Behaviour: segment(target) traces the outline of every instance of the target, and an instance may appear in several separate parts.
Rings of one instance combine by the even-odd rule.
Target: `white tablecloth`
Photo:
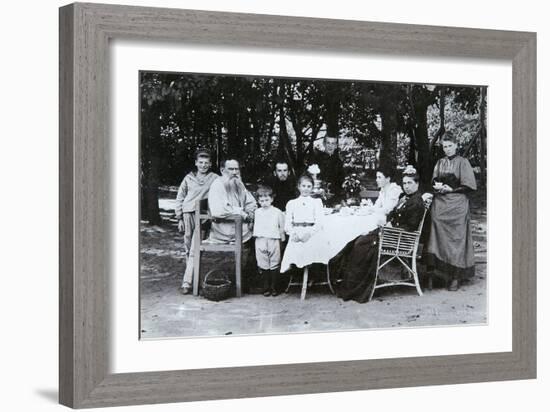
[[[285,272],[289,269],[291,264],[295,264],[299,268],[315,263],[327,264],[330,259],[340,252],[347,243],[362,234],[370,232],[385,223],[385,217],[380,215],[366,215],[364,216],[352,215],[345,216],[340,213],[336,213],[324,217],[321,230],[316,233],[305,243],[300,242],[296,243],[289,241],[282,260],[281,267],[281,272]]]

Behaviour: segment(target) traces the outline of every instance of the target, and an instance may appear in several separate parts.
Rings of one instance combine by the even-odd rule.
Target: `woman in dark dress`
[[[360,303],[364,303],[368,301],[374,286],[378,254],[379,228],[355,239],[347,244],[336,256],[329,261],[330,272],[333,279],[342,279],[336,291],[338,296],[345,300],[354,300]],[[388,216],[388,225],[401,228],[408,232],[417,230],[423,216],[425,208],[421,193],[418,192],[419,178],[415,172],[404,174],[402,184],[404,192],[401,196],[397,205]]]
[[[430,235],[426,250],[426,257],[428,268],[428,288],[431,289],[432,278],[436,269],[450,280],[448,289],[452,291],[458,290],[460,281],[472,277],[474,273],[474,252],[470,220],[469,199],[467,193],[476,190],[476,182],[473,170],[468,160],[456,154],[457,146],[456,142],[450,137],[445,137],[441,143],[446,156],[438,161],[433,171],[433,181],[435,194],[431,210],[431,222]]]

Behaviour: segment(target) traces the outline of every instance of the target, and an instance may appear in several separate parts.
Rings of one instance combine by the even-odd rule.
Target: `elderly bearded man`
[[[239,215],[243,217],[243,226],[242,237],[243,243],[249,240],[253,236],[248,224],[252,221],[257,204],[254,198],[246,188],[241,179],[240,174],[240,166],[238,161],[234,159],[229,159],[222,162],[221,166],[222,176],[214,181],[210,188],[208,199],[210,212],[213,218],[209,239],[213,242],[222,243],[226,243],[235,241],[235,225],[233,221],[223,220]]]
[[[253,220],[254,212],[257,207],[255,199],[246,188],[241,179],[240,174],[240,166],[238,161],[234,159],[227,159],[221,163],[221,170],[222,176],[218,178],[211,184],[208,199],[210,213],[213,219],[210,230],[209,241],[215,243],[229,243],[235,241],[235,222],[229,219],[239,215],[243,217],[242,236],[243,244],[251,239],[252,235],[249,224]],[[193,274],[194,247],[192,245],[181,288],[181,293],[186,294],[190,292],[193,276],[198,274]],[[243,257],[243,266],[247,260],[246,253]]]

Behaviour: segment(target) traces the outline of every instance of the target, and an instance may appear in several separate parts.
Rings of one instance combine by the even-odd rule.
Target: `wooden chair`
[[[423,196],[425,209],[421,221],[417,230],[412,232],[408,232],[402,229],[390,227],[382,227],[380,231],[378,257],[374,285],[369,298],[371,300],[376,289],[394,286],[408,286],[415,287],[419,296],[423,295],[419,282],[416,259],[419,258],[419,244],[423,226],[426,215],[431,203],[432,198]],[[391,280],[378,284],[380,270],[389,263],[394,260],[398,261],[412,276],[411,280]]]
[[[199,292],[199,283],[201,256],[202,252],[230,252],[235,254],[235,271],[236,297],[242,297],[242,291],[241,276],[242,274],[242,216],[236,216],[233,218],[222,219],[225,221],[230,221],[235,223],[235,243],[216,243],[208,241],[208,233],[204,228],[206,223],[213,220],[209,212],[207,200],[196,201],[195,208],[195,229],[193,243],[194,248],[193,269],[193,294],[196,296]]]
[[[294,274],[291,274],[290,277],[289,282],[285,291],[285,293],[288,293],[291,286],[300,286],[302,287],[301,292],[301,300],[305,300],[307,288],[308,280],[309,267],[307,266],[303,268],[303,273],[302,282],[297,281],[299,280],[294,281]],[[299,269],[294,268],[292,272],[299,270]]]
[[[291,274],[285,293],[289,293],[288,292],[291,286],[301,286],[301,300],[305,300],[308,286],[314,285],[312,284],[314,283],[309,281],[309,266],[305,266],[303,270],[302,283],[298,280],[294,281],[294,274]],[[327,264],[326,272],[327,280],[322,282],[315,282],[315,285],[324,285],[328,286],[332,294],[336,294],[331,283],[329,269]],[[295,272],[298,269],[294,269]]]

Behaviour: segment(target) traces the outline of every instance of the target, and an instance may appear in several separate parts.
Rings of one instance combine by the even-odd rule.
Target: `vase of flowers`
[[[312,193],[314,197],[323,197],[324,191],[322,187],[322,181],[323,180],[319,179],[319,175],[321,172],[319,167],[317,164],[313,164],[308,167],[307,172],[312,176],[314,183]]]
[[[356,198],[357,200],[362,189],[361,181],[359,179],[356,173],[352,173],[346,177],[342,185],[342,187],[346,194],[346,198],[352,200],[352,204]]]

